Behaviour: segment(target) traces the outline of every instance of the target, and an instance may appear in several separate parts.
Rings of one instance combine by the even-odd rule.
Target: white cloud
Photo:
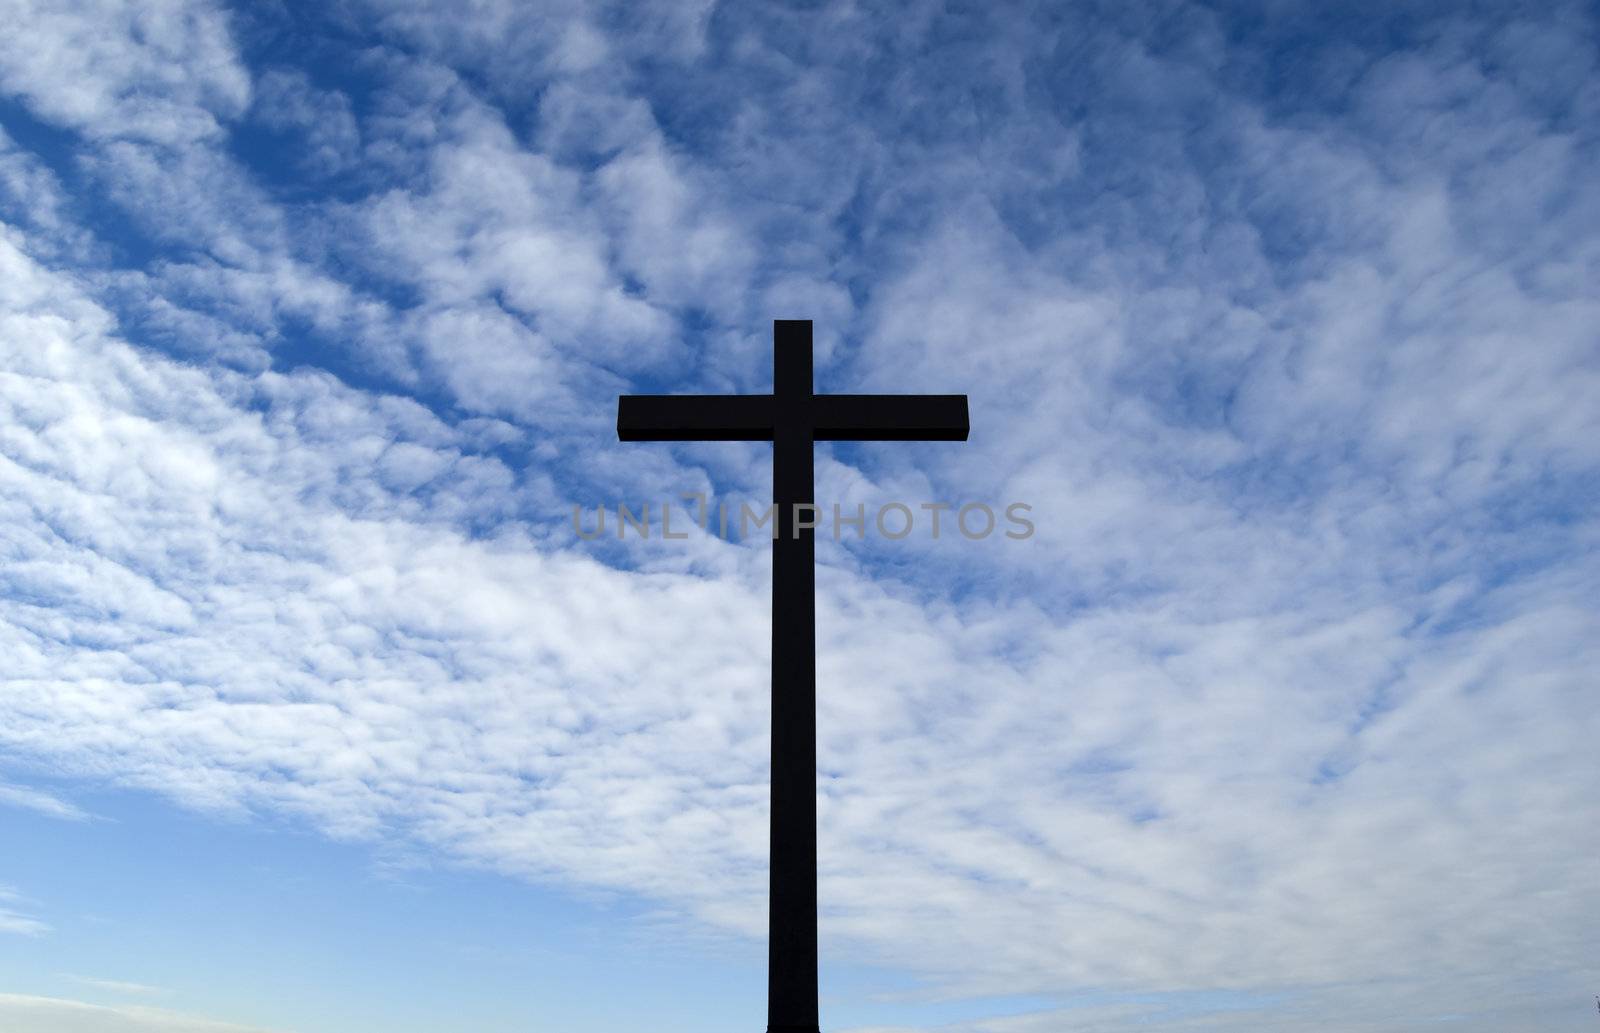
[[[639,278],[650,295],[676,307],[699,306],[736,319],[743,306],[741,302],[755,255],[753,247],[730,216],[716,210],[713,183],[696,184],[691,173],[655,138],[617,156],[596,172],[596,181],[602,195],[602,208],[620,225],[617,234],[622,267]]]
[[[96,137],[140,140],[176,145],[218,134],[218,120],[236,117],[249,104],[250,76],[240,63],[224,13],[209,4],[187,0],[150,0],[132,5],[115,1],[87,3],[52,0],[6,0],[0,11],[8,30],[0,42],[0,89],[23,98],[37,116]]]
[[[91,259],[97,251],[92,236],[73,221],[71,214],[72,204],[65,194],[58,176],[34,155],[14,141],[4,128],[0,126],[0,218],[11,224],[26,227],[32,231],[30,243],[37,253],[83,261]]]
[[[253,113],[258,121],[273,129],[297,134],[293,161],[313,177],[331,175],[347,169],[359,158],[362,136],[349,99],[341,92],[317,88],[303,71],[292,69],[274,69],[261,76],[255,90]]]

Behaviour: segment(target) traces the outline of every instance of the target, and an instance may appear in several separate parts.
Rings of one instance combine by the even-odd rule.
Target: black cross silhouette
[[[772,695],[768,1033],[818,1033],[815,690],[814,510],[814,440],[966,440],[970,429],[966,395],[814,395],[811,320],[774,321],[774,390],[769,395],[620,395],[617,428],[623,441],[758,440],[773,442],[773,495],[777,513],[773,545],[771,679]],[[813,519],[796,521],[802,507]]]

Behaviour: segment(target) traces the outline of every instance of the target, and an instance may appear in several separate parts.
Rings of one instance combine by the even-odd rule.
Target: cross
[[[773,442],[773,493],[776,513],[773,546],[771,661],[772,705],[768,1005],[768,1033],[819,1033],[818,1002],[815,694],[814,520],[796,521],[801,507],[813,514],[813,442],[821,440],[966,440],[970,429],[966,395],[818,395],[813,392],[812,321],[775,319],[773,393],[765,395],[620,395],[617,428],[622,441],[752,440]]]

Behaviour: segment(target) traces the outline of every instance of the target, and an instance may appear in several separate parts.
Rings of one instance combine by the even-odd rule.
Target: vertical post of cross
[[[814,531],[796,519],[814,503],[812,323],[808,320],[777,320],[774,327],[774,431],[773,478],[777,539],[773,544],[771,659],[772,690],[768,1033],[819,1033],[818,1002]]]
[[[773,484],[772,693],[768,1033],[819,1033],[818,989],[816,783],[816,726],[813,443],[818,440],[965,441],[970,433],[966,395],[814,395],[811,320],[774,321],[774,389],[771,395],[625,395],[618,398],[617,434],[623,441],[771,441],[774,446]]]

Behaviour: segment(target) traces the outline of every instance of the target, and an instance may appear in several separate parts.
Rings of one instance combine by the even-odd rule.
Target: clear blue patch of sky
[[[185,812],[139,791],[79,791],[68,795],[96,818],[82,823],[50,819],[18,808],[0,807],[0,836],[7,844],[2,875],[30,899],[23,909],[53,926],[38,937],[0,936],[0,990],[85,998],[89,992],[71,976],[141,983],[173,991],[146,1003],[312,1033],[465,1029],[502,1033],[538,1028],[601,1032],[626,1028],[743,1031],[763,1013],[764,949],[756,942],[697,954],[676,943],[669,949],[647,936],[642,917],[653,905],[627,897],[588,901],[568,890],[455,868],[385,870],[382,853],[365,844],[342,844],[263,816],[240,822]]]

